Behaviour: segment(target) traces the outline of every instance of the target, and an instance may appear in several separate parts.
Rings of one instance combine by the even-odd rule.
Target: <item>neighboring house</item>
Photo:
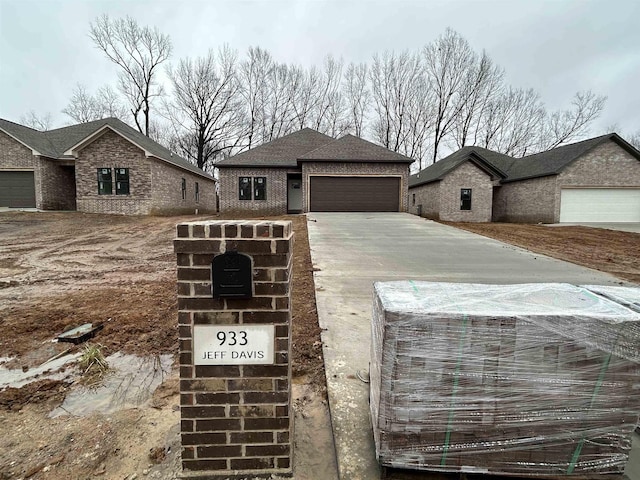
[[[290,213],[332,211],[359,212],[370,211],[406,211],[409,166],[414,160],[380,146],[351,135],[335,139],[311,129],[306,128],[219,162],[220,212],[252,212],[256,214],[275,215]]]
[[[615,133],[575,143],[518,159],[479,147],[465,147],[409,178],[409,212],[429,218],[447,221],[478,222],[494,221],[536,223],[581,222],[640,222],[640,152]]]
[[[214,178],[116,118],[109,118],[42,132],[0,118],[0,207],[30,207],[46,210],[75,210],[92,213],[137,214],[171,214],[216,211],[216,195]]]

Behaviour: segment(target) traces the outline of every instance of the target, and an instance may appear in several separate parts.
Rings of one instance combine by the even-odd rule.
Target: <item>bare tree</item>
[[[345,107],[340,86],[341,86],[343,62],[328,55],[324,60],[322,72],[319,76],[316,101],[311,111],[311,116],[310,123],[311,127],[319,131],[333,136],[338,135],[344,131],[345,123]]]
[[[70,117],[75,121],[79,123],[83,123],[104,118],[115,117],[124,120],[128,111],[122,104],[116,92],[108,85],[101,87],[98,91],[95,96],[90,94],[83,85],[77,84],[73,91],[73,93],[68,105],[61,111]]]
[[[262,142],[261,127],[263,120],[265,106],[264,102],[267,97],[267,78],[272,68],[274,68],[274,62],[271,56],[267,51],[257,47],[250,47],[247,54],[247,59],[241,63],[239,72],[240,82],[240,93],[242,97],[245,110],[245,117],[244,122],[245,128],[244,135],[245,139],[243,147],[249,149]]]
[[[494,64],[484,51],[481,56],[469,65],[469,70],[461,87],[461,94],[462,98],[460,110],[452,125],[451,134],[457,148],[461,148],[470,143],[474,145],[478,142],[479,127],[491,103],[496,101],[503,89],[503,70]]]
[[[406,52],[399,54],[386,52],[381,56],[375,55],[370,73],[374,115],[372,127],[375,140],[391,150],[402,153],[413,158],[421,158],[429,140],[429,135],[433,127],[433,96],[429,89],[419,55]]]
[[[115,90],[109,85],[105,85],[99,89],[94,97],[99,109],[105,117],[115,117],[123,121],[126,121],[127,112],[126,107],[122,104],[121,99]]]
[[[469,100],[470,96],[466,90],[476,84],[469,76],[473,74],[474,66],[477,61],[477,57],[466,40],[456,32],[448,27],[444,34],[430,44],[423,48],[423,56],[426,73],[429,79],[430,86],[435,98],[436,105],[432,146],[432,161],[435,162],[439,156],[439,150],[444,138],[450,133],[456,121]]]
[[[262,97],[261,102],[263,106],[262,124],[261,127],[262,133],[261,137],[263,142],[268,142],[290,133],[294,131],[296,127],[294,102],[296,94],[292,77],[292,72],[288,65],[284,64],[274,64],[270,69],[266,78],[266,89],[262,91]]]
[[[362,137],[364,133],[364,127],[371,99],[371,94],[368,84],[368,66],[364,63],[357,64],[350,63],[345,73],[343,86],[350,117],[350,123],[356,136]]]
[[[181,131],[177,134],[178,130],[170,121],[159,121],[153,118],[150,123],[149,136],[153,140],[173,152],[178,152],[187,156],[181,150],[180,135],[186,135],[186,132]]]
[[[291,67],[291,79],[295,94],[293,105],[294,111],[296,128],[300,129],[309,125],[312,113],[315,108],[319,98],[319,92],[321,80],[320,72],[317,68],[313,66],[306,71],[299,67]]]
[[[627,138],[627,141],[637,149],[640,150],[640,129],[633,134]]]
[[[242,130],[242,115],[237,70],[237,53],[224,46],[217,54],[210,50],[207,56],[193,60],[189,58],[182,59],[175,69],[168,69],[173,91],[173,101],[166,104],[165,113],[175,127],[175,136],[182,152],[200,168],[210,170],[218,157],[231,151],[240,142]]]
[[[74,88],[69,104],[61,111],[70,117],[75,121],[79,123],[85,123],[96,119],[96,106],[93,97],[89,94],[84,86],[78,83]]]
[[[620,128],[619,123],[615,123],[608,125],[605,129],[604,134],[616,133],[637,149],[640,150],[640,130],[638,130],[632,134],[628,134]]]
[[[555,112],[548,116],[541,139],[541,150],[548,150],[569,142],[576,140],[588,132],[589,126],[601,113],[606,102],[606,97],[596,95],[590,91],[586,91],[576,93],[571,103],[572,107],[566,110]]]
[[[37,114],[33,109],[20,117],[20,123],[36,130],[43,131],[47,131],[51,129],[52,125],[52,117],[50,113],[46,113],[42,115]]]
[[[486,106],[478,127],[477,140],[475,144],[507,155],[519,157],[535,151],[541,127],[544,121],[546,113],[538,94],[532,89],[527,90],[508,88]]]
[[[141,27],[133,18],[129,17],[112,21],[107,15],[103,15],[90,24],[90,37],[98,48],[114,63],[120,68],[119,79],[119,88],[129,102],[130,110],[138,130],[146,135],[149,134],[151,106],[153,98],[161,95],[162,89],[157,83],[156,76],[160,65],[169,58],[172,48],[169,36],[160,33],[157,28]],[[142,124],[139,117],[141,113],[143,117]]]

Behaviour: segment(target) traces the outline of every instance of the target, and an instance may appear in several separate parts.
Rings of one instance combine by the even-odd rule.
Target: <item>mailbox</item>
[[[212,290],[214,298],[250,298],[253,296],[252,263],[252,259],[247,255],[239,253],[235,251],[230,251],[215,257],[212,262]]]

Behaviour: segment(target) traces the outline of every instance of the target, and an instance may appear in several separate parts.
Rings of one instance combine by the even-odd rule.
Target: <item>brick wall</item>
[[[112,131],[107,130],[104,134],[81,150],[76,161],[76,177],[77,209],[84,212],[97,213],[138,214],[148,214],[151,207],[151,160],[145,157],[144,152]],[[113,178],[113,193],[109,195],[98,195],[97,168],[111,168],[113,177],[115,168],[129,168],[130,195],[115,195],[115,178]]]
[[[563,187],[640,187],[640,162],[614,142],[610,141],[597,147],[570,165],[561,174],[517,182],[507,183],[497,189],[494,202],[494,220],[507,222],[546,223],[558,223],[560,216],[560,206],[561,191]]]
[[[207,478],[224,478],[228,475],[254,475],[268,473],[291,474],[292,453],[291,368],[290,360],[291,326],[290,289],[293,235],[290,222],[238,221],[208,221],[178,225],[175,246],[177,261],[179,323],[182,454],[183,469],[192,474],[207,474]],[[196,365],[193,353],[193,329],[195,325],[244,325],[249,324],[275,324],[275,365]],[[211,288],[211,263],[214,256],[232,250],[252,256],[253,266],[254,296],[248,299],[213,299]]]
[[[445,221],[468,222],[490,222],[492,217],[493,183],[490,176],[470,162],[465,162],[448,174],[443,180],[409,189],[410,213],[418,214],[418,205],[422,205],[422,217]],[[464,188],[472,189],[471,210],[460,210],[460,190]],[[413,194],[417,196],[413,206]]]
[[[75,170],[73,165],[61,165],[64,161],[43,157],[39,157],[38,177],[40,185],[41,196],[41,200],[39,208],[47,210],[76,210],[76,195]]]
[[[439,195],[440,219],[445,221],[468,222],[490,222],[492,217],[493,184],[490,176],[470,162],[464,162],[447,175],[440,183]],[[464,188],[472,189],[471,210],[460,210],[460,190]]]
[[[554,223],[554,202],[556,187],[556,176],[548,176],[518,182],[506,183],[496,189],[494,197],[494,211],[493,220],[498,222],[545,223]]]
[[[152,204],[150,213],[157,214],[171,214],[194,213],[197,208],[199,213],[216,212],[216,198],[215,181],[178,168],[160,160],[152,162]],[[185,198],[182,197],[182,178],[186,179],[186,189]],[[199,188],[199,194],[197,202],[195,195],[195,185],[197,181]]]
[[[76,161],[77,209],[85,212],[127,214],[137,215],[144,214],[168,214],[193,213],[197,207],[201,213],[215,211],[215,182],[170,165],[163,161],[152,157],[147,158],[144,152],[114,132],[107,130],[104,134],[81,150]],[[109,195],[98,195],[97,168],[112,168],[113,193]],[[116,195],[114,168],[129,168],[130,195]],[[187,179],[187,197],[182,200],[181,178]],[[196,204],[194,187],[196,180],[200,187],[200,200]]]
[[[640,187],[640,161],[614,142],[610,141],[597,147],[570,165],[558,175],[558,187],[569,186],[598,187]]]
[[[421,210],[421,216],[439,221],[439,207],[440,203],[439,186],[440,182],[433,182],[428,184],[423,185],[409,189],[409,213],[417,215],[419,214],[419,210]],[[413,201],[413,195],[415,195],[415,205]]]
[[[613,141],[609,141],[597,147],[569,166],[557,176],[556,183],[554,214],[554,222],[558,222],[560,217],[561,197],[561,188],[568,187],[640,187],[640,161],[626,151]]]
[[[220,194],[220,212],[244,214],[248,212],[258,215],[282,215],[287,213],[287,174],[292,173],[300,173],[298,169],[274,168],[219,168]],[[239,180],[240,176],[259,177],[267,177],[267,191],[266,200],[239,200]]]
[[[15,169],[35,169],[36,165],[36,159],[33,155],[31,150],[0,130],[0,169],[4,169],[8,170]]]
[[[399,176],[401,178],[400,187],[400,211],[407,212],[407,199],[409,168],[409,164],[377,163],[351,162],[304,162],[302,166],[303,212],[309,212],[309,177],[313,175],[345,175],[343,176],[355,175]]]
[[[26,147],[3,132],[0,132],[0,170],[29,170],[34,171],[36,206],[38,208],[42,208],[42,198],[39,171],[39,165],[40,161],[38,157],[33,155],[32,150]]]

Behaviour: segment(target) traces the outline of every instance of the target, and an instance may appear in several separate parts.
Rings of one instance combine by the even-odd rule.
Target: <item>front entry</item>
[[[295,175],[288,175],[287,180],[287,209],[288,213],[302,213],[302,176],[294,174]]]

